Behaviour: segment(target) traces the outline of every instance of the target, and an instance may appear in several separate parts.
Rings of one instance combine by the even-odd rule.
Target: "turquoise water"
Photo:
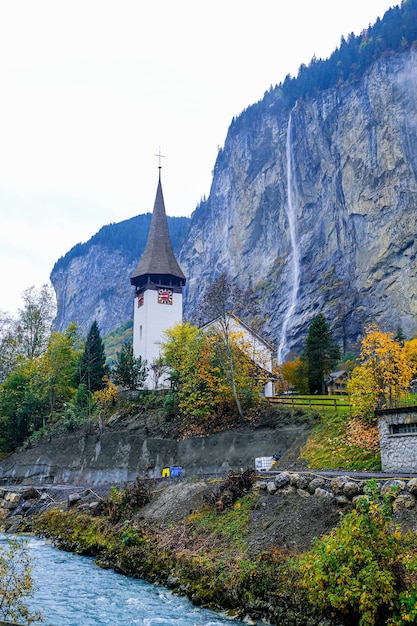
[[[48,626],[100,626],[104,625],[121,626],[126,625],[149,626],[212,626],[237,625],[242,623],[229,620],[211,611],[196,608],[188,600],[173,595],[165,588],[129,578],[98,567],[91,558],[79,556],[58,550],[46,541],[38,538],[28,537],[28,544],[31,551],[35,592],[33,600],[27,603],[31,609],[41,611],[45,617],[44,624]],[[5,540],[3,535],[0,539],[0,546]]]

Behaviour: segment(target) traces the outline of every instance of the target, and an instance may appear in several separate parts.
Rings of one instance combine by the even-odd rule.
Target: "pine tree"
[[[146,361],[142,361],[141,357],[134,357],[133,348],[132,343],[126,342],[116,356],[114,366],[112,372],[116,383],[122,386],[133,390],[142,388],[147,376],[147,368]]]
[[[405,336],[403,331],[401,327],[399,326],[393,338],[398,343],[403,347],[404,345],[405,340]]]
[[[80,360],[80,383],[84,383],[90,393],[103,389],[104,385],[103,377],[106,375],[106,359],[104,347],[97,321],[94,321],[88,333],[84,350]]]
[[[340,349],[335,343],[330,327],[323,314],[319,314],[313,321],[310,326],[303,352],[303,360],[307,361],[308,377],[309,393],[325,393],[325,378],[337,364],[340,359]]]

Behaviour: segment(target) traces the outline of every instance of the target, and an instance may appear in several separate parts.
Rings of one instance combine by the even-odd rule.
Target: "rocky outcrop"
[[[71,259],[68,265],[56,268],[51,276],[57,298],[58,312],[56,322],[56,327],[63,331],[72,322],[76,322],[86,335],[95,319],[104,334],[119,327],[123,322],[133,317],[133,293],[127,278],[134,268],[135,262],[128,263],[122,252],[116,250],[109,253],[108,249],[102,245],[85,246],[84,253]]]
[[[90,488],[77,488],[73,486],[66,488],[46,487],[22,486],[13,488],[5,487],[0,488],[0,532],[14,533],[23,528],[33,517],[50,508],[70,509],[75,507],[80,511],[93,512],[98,506],[107,497],[109,488],[99,494]]]
[[[297,103],[291,112],[284,114],[273,106],[266,108],[258,104],[248,110],[231,125],[224,148],[218,155],[209,200],[194,217],[189,237],[181,252],[180,263],[188,279],[185,297],[186,311],[191,312],[207,284],[216,272],[225,271],[243,287],[250,285],[260,298],[267,333],[276,345],[285,343],[286,351],[300,348],[309,323],[320,312],[325,314],[344,350],[354,347],[367,322],[378,322],[384,330],[396,330],[400,325],[407,337],[416,332],[417,304],[415,293],[417,281],[415,209],[417,198],[417,111],[415,104],[417,89],[417,50],[410,50],[378,60],[357,84],[328,89],[315,99]],[[282,332],[288,310],[292,308],[285,337]]]
[[[133,307],[134,291],[130,283],[130,276],[144,250],[152,214],[147,213],[119,223],[105,226],[86,243],[77,245],[55,264],[50,277],[56,293],[57,303],[57,314],[54,326],[59,331],[66,329],[70,322],[75,322],[86,335],[95,319],[104,335],[133,318]],[[177,253],[188,231],[190,219],[183,217],[179,218],[169,217],[168,223],[174,249]]]
[[[399,53],[387,54],[375,62],[359,80],[327,89],[315,97],[301,101],[289,112],[281,102],[279,88],[262,101],[250,107],[231,123],[225,143],[216,160],[209,198],[201,203],[192,216],[190,231],[178,257],[187,280],[184,296],[184,317],[191,320],[206,286],[222,271],[243,288],[251,287],[259,302],[264,326],[262,334],[278,347],[282,360],[290,351],[300,351],[310,323],[318,313],[323,313],[329,321],[343,352],[356,348],[367,323],[376,321],[384,331],[396,331],[400,326],[408,339],[417,331],[417,279],[415,209],[417,202],[417,50],[412,48]],[[70,320],[80,321],[85,329],[96,318],[105,333],[132,317],[129,275],[139,256],[129,262],[116,251],[94,245],[72,260],[66,268],[55,268],[51,278],[57,292],[59,328]]]

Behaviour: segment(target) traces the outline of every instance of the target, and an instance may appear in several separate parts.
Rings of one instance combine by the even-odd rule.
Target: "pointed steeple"
[[[146,246],[143,254],[135,270],[131,276],[130,281],[132,285],[139,289],[149,283],[177,286],[181,288],[185,285],[186,279],[175,257],[172,247],[169,233],[161,182],[161,168],[159,165],[159,176],[157,189],[151,223]]]

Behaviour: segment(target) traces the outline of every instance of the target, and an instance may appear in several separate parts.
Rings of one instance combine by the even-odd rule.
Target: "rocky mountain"
[[[246,110],[230,127],[224,148],[218,155],[210,195],[206,203],[193,217],[189,235],[181,251],[180,263],[188,279],[185,302],[186,310],[192,309],[208,281],[221,271],[225,271],[242,286],[250,285],[259,297],[266,320],[265,328],[270,338],[278,344],[282,359],[292,349],[300,348],[310,322],[320,311],[327,317],[344,350],[353,349],[366,323],[377,322],[385,330],[394,331],[400,326],[407,337],[415,335],[417,325],[416,205],[417,201],[417,50],[410,49],[405,52],[381,58],[369,68],[359,82],[330,88],[313,98],[297,102],[292,110],[283,112],[273,104]]]
[[[129,278],[144,250],[151,221],[151,213],[146,213],[118,223],[105,226],[86,243],[78,244],[56,263],[50,277],[56,293],[58,309],[54,327],[60,331],[64,330],[70,322],[76,322],[86,335],[93,321],[97,320],[102,334],[106,334],[122,325],[126,321],[133,317],[133,308],[134,290],[130,283]],[[177,255],[189,231],[190,219],[185,217],[167,217],[173,249]]]
[[[190,319],[208,283],[223,271],[242,288],[250,287],[258,300],[264,321],[263,334],[277,346],[280,360],[301,348],[310,323],[319,312],[326,316],[343,351],[355,349],[367,323],[377,322],[384,331],[396,331],[400,326],[407,338],[417,333],[417,265],[416,222],[417,188],[417,51],[416,47],[417,1],[407,0],[358,38],[351,36],[327,62],[314,60],[308,68],[302,67],[296,80],[288,78],[231,122],[224,146],[217,155],[209,198],[196,208],[178,258],[187,280],[184,296],[184,318]],[[105,332],[131,317],[131,295],[128,280],[132,267],[118,247],[104,248],[92,242],[64,266],[55,266],[51,276],[59,302],[58,327],[63,328],[72,318],[86,326],[96,317]],[[407,10],[411,30],[402,21]],[[102,276],[109,277],[104,286]]]

